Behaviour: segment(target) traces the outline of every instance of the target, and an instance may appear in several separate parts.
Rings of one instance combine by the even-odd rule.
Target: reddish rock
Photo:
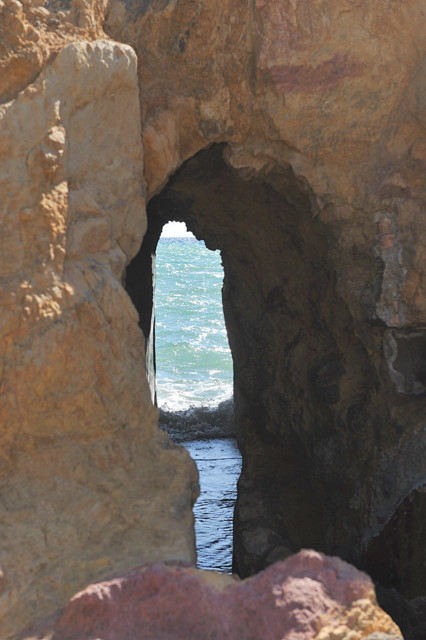
[[[320,89],[327,89],[336,85],[347,77],[359,75],[363,66],[355,61],[349,60],[347,54],[336,53],[333,57],[323,62],[316,66],[304,65],[284,65],[273,67],[269,70],[271,82],[281,91],[316,91]]]
[[[215,639],[274,640],[343,639],[360,640],[378,631],[388,640],[401,638],[397,626],[377,607],[373,586],[369,577],[337,558],[331,558],[312,551],[302,551],[283,562],[279,562],[250,579],[240,582],[229,576],[185,566],[172,566],[158,563],[144,566],[125,575],[108,581],[92,584],[72,598],[56,623],[52,637],[48,631],[44,636],[57,640],[84,640],[95,638],[101,640],[178,640]]]

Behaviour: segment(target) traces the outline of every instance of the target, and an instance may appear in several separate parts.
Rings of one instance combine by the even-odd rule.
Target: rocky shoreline
[[[221,403],[216,407],[191,407],[185,410],[171,411],[163,409],[159,409],[159,427],[168,433],[173,440],[178,443],[184,443],[193,440],[202,440],[222,438],[235,437],[234,418],[234,404],[232,398]]]

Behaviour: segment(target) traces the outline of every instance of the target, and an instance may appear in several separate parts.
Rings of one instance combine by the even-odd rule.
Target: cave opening
[[[140,252],[128,267],[126,286],[138,310],[146,344],[147,370],[153,397],[156,401],[154,297],[156,249],[164,226],[168,221],[181,221],[212,250],[220,250],[224,269],[223,307],[234,367],[234,425],[243,463],[234,518],[233,570],[243,576],[255,573],[274,561],[305,547],[327,550],[324,507],[320,490],[314,491],[315,468],[309,455],[313,444],[307,436],[314,411],[318,408],[315,427],[328,437],[329,407],[336,401],[340,376],[344,368],[341,355],[327,324],[322,307],[330,293],[330,275],[320,262],[328,250],[312,217],[311,193],[294,175],[291,169],[267,176],[269,181],[242,176],[224,160],[224,145],[213,145],[188,161],[172,176],[161,192],[150,201],[147,211],[148,226]],[[312,389],[314,408],[310,407],[305,396]]]
[[[365,551],[369,541],[384,526],[377,520],[381,487],[372,485],[380,449],[377,445],[387,426],[389,409],[375,369],[348,308],[338,293],[332,259],[332,240],[316,209],[315,196],[305,180],[296,176],[290,166],[259,174],[232,167],[226,159],[227,145],[213,145],[185,162],[148,206],[148,230],[136,262],[144,263],[142,279],[138,277],[141,308],[132,292],[132,268],[128,269],[127,286],[139,311],[146,341],[147,368],[155,398],[155,372],[153,314],[153,256],[165,222],[182,220],[197,238],[202,238],[209,249],[220,250],[224,267],[223,308],[234,367],[234,420],[236,435],[243,460],[234,516],[233,538],[233,570],[242,577],[254,574],[279,559],[283,559],[302,548],[312,548],[331,555],[337,555],[381,578],[375,559]],[[393,506],[383,507],[380,517],[383,524],[392,516]]]
[[[200,494],[193,508],[198,568],[230,572],[232,567],[232,545],[233,511],[236,495],[236,486],[241,466],[241,458],[233,434],[233,369],[224,320],[221,294],[223,275],[220,253],[208,250],[203,243],[181,228],[185,223],[166,223],[157,245],[155,260],[155,332],[157,400],[160,411],[159,426],[167,431],[174,441],[184,445],[197,465],[199,474]]]
[[[127,289],[135,301],[135,291],[140,293],[140,324],[147,338],[147,363],[153,399],[159,408],[159,425],[178,443],[184,445],[197,465],[200,484],[200,495],[193,509],[195,524],[197,563],[200,568],[231,572],[232,556],[233,509],[236,496],[236,485],[241,468],[241,458],[233,432],[233,369],[224,320],[221,293],[223,281],[223,269],[220,252],[207,249],[204,243],[187,230],[184,223],[162,219],[163,226],[158,224],[158,211],[151,204],[148,208],[148,231],[140,252],[127,270]],[[144,317],[145,295],[141,290],[141,265],[147,266],[150,259],[151,263],[153,305],[151,317]],[[148,277],[144,282],[148,290],[151,284]]]

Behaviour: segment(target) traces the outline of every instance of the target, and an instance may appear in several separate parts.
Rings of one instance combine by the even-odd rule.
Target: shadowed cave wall
[[[418,561],[425,558],[423,539],[425,516],[424,500],[408,497],[401,508],[405,515],[401,520],[397,507],[404,499],[403,486],[390,476],[397,470],[391,455],[395,455],[403,426],[390,417],[389,409],[393,386],[380,350],[367,349],[359,335],[369,331],[370,345],[381,345],[385,330],[378,322],[359,328],[336,291],[333,265],[329,256],[333,235],[312,213],[313,194],[307,184],[296,177],[290,167],[255,179],[231,169],[223,158],[227,147],[214,145],[186,162],[148,206],[148,230],[140,252],[128,267],[126,286],[139,312],[147,346],[147,367],[154,381],[154,340],[152,315],[153,273],[152,259],[163,225],[170,220],[182,220],[211,250],[220,249],[224,267],[223,308],[234,364],[234,391],[236,431],[244,458],[234,519],[234,570],[244,577],[306,546],[339,555],[365,569],[386,586],[396,587],[411,596],[426,592],[424,573]],[[400,336],[405,350],[393,358],[395,369],[413,361],[406,354],[409,343]],[[406,541],[408,523],[418,533],[409,552]],[[420,376],[423,364],[423,342],[417,350]],[[392,516],[398,519],[399,525],[387,524]]]

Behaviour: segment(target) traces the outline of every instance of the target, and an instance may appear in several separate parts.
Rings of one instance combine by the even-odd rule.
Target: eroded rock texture
[[[132,48],[106,40],[72,42],[63,47],[34,83],[0,108],[1,184],[1,335],[2,341],[0,475],[1,570],[0,600],[1,638],[5,639],[32,617],[48,614],[94,575],[105,575],[120,565],[127,570],[146,559],[174,556],[188,561],[195,558],[191,505],[197,490],[197,473],[185,450],[173,446],[155,429],[156,411],[152,405],[141,358],[144,348],[134,308],[120,283],[124,265],[138,248],[146,225],[145,217],[136,58]]]
[[[235,523],[235,566],[244,576],[304,545],[338,553],[372,570],[370,544],[378,536],[387,536],[384,527],[403,500],[424,484],[425,346],[424,247],[418,240],[424,232],[424,24],[422,3],[359,5],[351,3],[269,2],[222,4],[219,12],[206,3],[151,4],[115,3],[106,24],[110,33],[135,45],[141,64],[145,173],[149,193],[160,194],[152,203],[152,219],[181,219],[212,248],[221,248],[225,270],[224,307],[234,361],[237,426],[243,442],[244,458]],[[422,545],[415,545],[408,559],[395,560],[400,575],[424,565]],[[421,500],[409,500],[411,529],[423,531],[424,513]],[[166,176],[197,150],[214,142],[227,143],[221,152],[212,146],[178,170],[165,188]],[[401,527],[391,547],[403,547],[408,531]],[[410,596],[424,587],[409,588],[397,582]]]
[[[331,241],[329,231],[312,212],[309,189],[290,170],[269,172],[267,180],[259,176],[248,181],[223,161],[223,149],[214,146],[185,164],[151,203],[148,216],[154,229],[160,219],[184,219],[197,236],[204,238],[210,248],[221,249],[225,274],[223,297],[225,315],[234,362],[236,422],[244,458],[235,518],[235,567],[243,576],[255,572],[277,559],[306,546],[340,554],[375,571],[374,553],[364,550],[392,513],[394,494],[423,473],[423,438],[412,436],[401,456],[401,425],[393,424],[388,399],[395,395],[391,381],[380,376],[345,300],[339,295],[329,249]],[[390,537],[381,563],[387,568],[375,575],[388,584],[416,595],[422,591],[422,564],[417,564],[413,548],[423,553],[416,540],[423,530],[423,506],[408,498],[410,518]],[[387,333],[379,325],[363,326],[377,343]],[[403,551],[407,537],[413,542],[408,553]],[[392,452],[392,440],[394,451],[383,461],[385,450]],[[399,478],[394,472],[402,464]],[[405,396],[400,404],[408,406]]]
[[[87,0],[1,0],[0,4],[1,294],[1,476],[0,519],[2,530],[0,605],[3,638],[13,637],[33,616],[52,613],[87,582],[124,571],[150,559],[195,559],[191,507],[197,491],[196,473],[186,453],[158,433],[145,364],[145,350],[153,390],[151,255],[163,222],[182,219],[210,248],[221,248],[225,270],[224,309],[234,361],[236,422],[244,458],[235,519],[235,568],[245,576],[308,545],[349,559],[410,598],[426,594],[425,566],[426,343],[425,176],[426,74],[424,1],[357,3],[347,0],[249,1]],[[145,204],[150,201],[145,251],[130,289],[141,320],[123,287],[125,268],[137,253],[146,230]]]
[[[282,563],[278,563],[251,579],[241,582],[215,572],[198,571],[192,568],[158,564],[149,565],[109,581],[93,584],[74,596],[49,629],[37,636],[46,640],[82,640],[86,638],[101,638],[105,640],[216,640],[275,640],[279,638],[283,640],[326,640],[349,637],[353,640],[402,640],[398,628],[377,606],[373,586],[368,577],[337,558],[325,558],[313,551],[304,551]]]

